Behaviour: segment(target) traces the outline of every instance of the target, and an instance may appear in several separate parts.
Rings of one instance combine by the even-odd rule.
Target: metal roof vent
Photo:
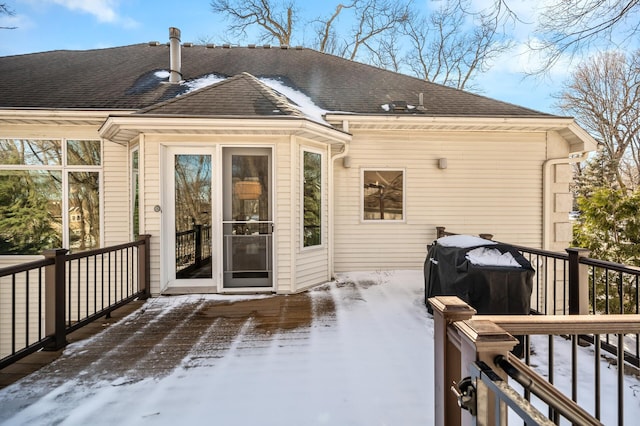
[[[425,111],[426,109],[424,105],[424,93],[420,92],[418,96],[419,99],[418,106],[415,108],[419,111]]]
[[[174,27],[169,27],[170,63],[170,74],[169,83],[177,83],[182,80],[181,67],[181,48],[180,41],[181,33],[179,29]]]
[[[391,104],[391,110],[395,112],[399,112],[408,110],[408,105],[406,101],[393,101]]]

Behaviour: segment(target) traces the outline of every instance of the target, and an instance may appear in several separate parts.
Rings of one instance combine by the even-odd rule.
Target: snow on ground
[[[304,330],[296,329],[275,333],[267,339],[235,339],[223,356],[203,356],[202,349],[207,347],[204,336],[198,351],[192,350],[167,375],[135,378],[124,375],[112,379],[89,369],[66,382],[44,389],[48,377],[21,381],[0,391],[0,423],[8,425],[38,425],[51,424],[74,425],[180,425],[203,424],[238,425],[433,425],[433,322],[424,305],[423,275],[421,271],[343,273],[337,280],[309,292],[313,306],[318,308],[330,297],[335,305],[335,315],[314,315],[314,321]],[[602,389],[605,424],[617,424],[615,409],[616,369],[602,361]],[[150,299],[144,306],[145,311],[157,311],[157,316],[170,315],[183,303],[198,303],[197,295]],[[625,422],[632,425],[640,415],[639,381],[628,376],[625,380]],[[91,339],[71,345],[53,366],[53,370],[64,369],[64,360],[80,354],[107,333],[136,320],[135,313]],[[559,338],[556,347],[556,382],[563,387],[570,383],[568,344]],[[581,377],[586,379],[579,389],[579,398],[593,399],[592,361],[588,360],[589,348],[581,348]],[[533,365],[546,366],[545,340],[534,339]],[[242,328],[252,328],[249,320]]]

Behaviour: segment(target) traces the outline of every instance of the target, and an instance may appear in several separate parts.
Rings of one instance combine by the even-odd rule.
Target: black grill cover
[[[500,243],[469,247],[451,247],[438,244],[437,239],[428,251],[427,258],[424,265],[425,289],[425,302],[430,313],[432,309],[428,302],[428,298],[435,296],[446,295],[457,296],[477,310],[478,314],[529,314],[534,272],[529,261],[525,258],[512,246]],[[465,256],[468,252],[479,247],[485,247],[498,250],[502,253],[509,252],[522,267],[508,266],[488,266],[472,264]]]

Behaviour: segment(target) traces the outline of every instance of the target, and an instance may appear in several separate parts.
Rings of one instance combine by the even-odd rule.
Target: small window
[[[400,221],[404,220],[404,170],[396,169],[379,169],[375,170],[363,170],[363,220],[368,221]]]
[[[308,151],[303,151],[303,247],[307,247],[318,246],[322,244],[322,154]]]
[[[97,166],[101,164],[101,142],[98,140],[67,140],[67,165],[93,165]]]

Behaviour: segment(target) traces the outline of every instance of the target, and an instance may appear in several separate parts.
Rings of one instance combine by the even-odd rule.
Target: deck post
[[[65,306],[66,300],[66,285],[65,281],[66,271],[66,259],[67,249],[59,248],[42,251],[45,258],[54,258],[54,264],[50,265],[45,268],[45,336],[53,336],[54,340],[51,344],[46,346],[45,350],[55,351],[60,349],[67,345],[66,336]]]
[[[456,321],[469,320],[477,311],[456,296],[438,296],[428,299],[433,309],[434,321],[434,401],[435,405],[434,414],[435,426],[448,426],[460,424],[460,410],[455,396],[450,389],[454,379],[457,383],[460,379],[460,353],[459,342],[449,336],[449,325]]]
[[[499,326],[489,320],[472,320],[458,322],[453,326],[458,329],[461,337],[461,362],[460,366],[461,376],[459,380],[472,374],[468,367],[477,361],[482,361],[492,368],[503,380],[507,381],[508,377],[504,371],[495,364],[496,357],[500,355],[506,357],[518,342],[518,340]],[[480,380],[476,384],[477,400],[477,416],[474,420],[468,411],[462,412],[461,425],[465,426],[476,425],[507,425],[507,405],[501,402],[498,408],[500,412],[496,412],[496,397]]]
[[[568,270],[569,292],[569,315],[589,315],[589,289],[588,266],[580,263],[580,257],[589,257],[590,250],[582,248],[566,248],[568,255]]]
[[[151,235],[147,234],[138,235],[138,241],[144,241],[144,243],[138,246],[138,281],[139,291],[144,291],[143,295],[139,299],[144,300],[151,296],[150,285],[150,241]]]

